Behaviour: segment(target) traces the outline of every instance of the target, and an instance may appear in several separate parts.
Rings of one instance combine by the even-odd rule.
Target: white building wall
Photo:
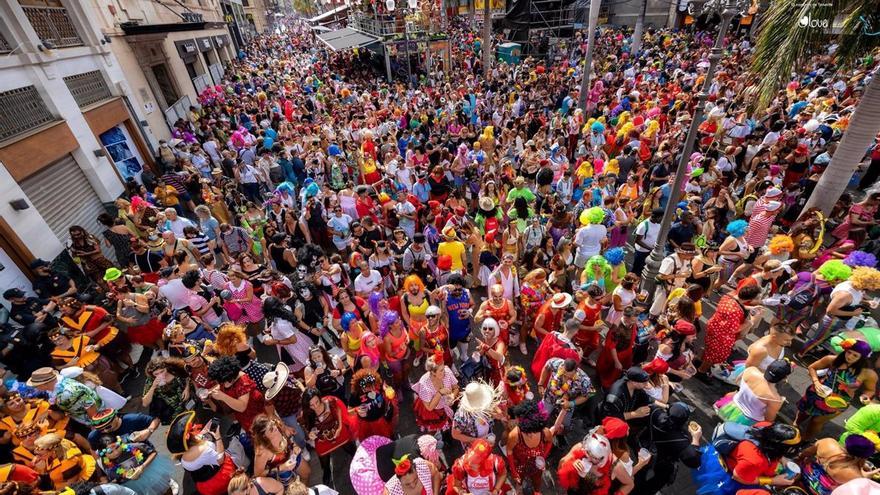
[[[16,3],[0,2],[0,11],[15,40],[7,40],[19,48],[11,54],[0,56],[0,91],[34,85],[48,108],[58,118],[65,121],[80,146],[72,154],[100,199],[106,202],[113,201],[125,189],[108,157],[96,157],[93,150],[102,150],[102,145],[92,131],[63,79],[66,76],[97,70],[101,71],[113,94],[131,96],[130,90],[119,65],[108,48],[100,44],[99,38],[75,2],[65,2],[86,46],[40,51],[37,46],[41,42]],[[0,204],[0,215],[35,256],[52,260],[64,247],[34,207],[21,211],[14,211],[7,201],[27,197],[1,161],[0,164]]]

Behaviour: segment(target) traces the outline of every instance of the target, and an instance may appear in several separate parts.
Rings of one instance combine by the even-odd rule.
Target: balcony
[[[421,12],[417,12],[405,16],[401,13],[394,15],[390,14],[376,15],[360,12],[350,12],[348,18],[348,27],[365,33],[384,38],[404,39],[405,33],[409,33],[410,37],[419,37],[429,34],[432,39],[445,39],[445,35],[441,31],[439,20],[430,18]]]
[[[84,108],[105,100],[112,98],[113,96],[100,71],[93,71],[85,73],[64,77],[64,81],[71,93],[80,108]]]
[[[46,106],[37,89],[32,85],[12,90],[0,92],[0,142],[4,141],[56,120]]]
[[[0,54],[4,53],[8,53],[13,49],[5,38],[1,32],[0,35]]]
[[[50,48],[59,48],[80,46],[84,44],[66,9],[62,7],[22,6],[24,12],[40,39]]]

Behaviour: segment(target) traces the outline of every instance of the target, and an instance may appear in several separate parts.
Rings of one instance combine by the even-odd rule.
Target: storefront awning
[[[330,21],[339,14],[348,9],[348,5],[343,5],[334,9],[323,13],[308,20],[308,23],[313,25],[316,24]]]
[[[371,44],[377,42],[378,38],[350,28],[344,28],[337,30],[317,35],[317,37],[334,51],[340,51],[352,48],[361,48]]]

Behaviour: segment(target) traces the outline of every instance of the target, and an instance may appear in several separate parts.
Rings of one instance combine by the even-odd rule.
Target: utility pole
[[[595,41],[595,33],[597,26],[599,11],[601,0],[591,0],[589,11],[587,39],[587,46],[580,90],[578,106],[586,115],[587,97],[590,86],[590,76],[592,69],[593,52]]]
[[[484,5],[483,12],[483,32],[482,55],[483,73],[484,79],[488,78],[491,69],[492,59],[492,21],[490,7],[490,0],[483,0]]]

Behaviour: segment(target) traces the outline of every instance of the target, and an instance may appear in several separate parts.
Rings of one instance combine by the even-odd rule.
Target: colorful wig
[[[579,219],[583,225],[594,224],[592,225],[600,224],[604,221],[605,213],[603,209],[599,207],[592,207],[580,213]]]
[[[872,267],[856,267],[849,278],[850,281],[855,288],[861,290],[866,290],[871,291],[880,289],[880,271]]]
[[[791,253],[794,249],[794,244],[792,238],[786,235],[774,235],[771,239],[768,246],[771,254],[777,255],[783,252]]]
[[[749,223],[744,220],[735,220],[727,225],[726,229],[729,234],[734,237],[740,237],[744,235],[746,231]]]
[[[852,277],[853,271],[850,267],[846,265],[840,260],[829,260],[822,264],[818,270],[819,274],[829,283],[835,283],[844,281]]]
[[[875,255],[867,252],[856,250],[847,255],[843,262],[847,265],[854,268],[859,267],[866,267],[875,268],[877,265],[877,259]]]
[[[238,351],[238,346],[242,343],[247,343],[247,337],[245,327],[230,323],[226,323],[221,325],[217,332],[215,347],[218,353],[222,356],[234,356]]]
[[[403,290],[408,291],[410,287],[414,286],[418,287],[420,291],[425,290],[425,286],[423,280],[417,275],[413,274],[406,277],[403,282]]]
[[[383,313],[381,318],[379,322],[379,333],[380,337],[384,337],[390,332],[390,328],[396,323],[400,321],[400,317],[397,311],[388,310]]]
[[[611,266],[617,266],[624,262],[625,252],[623,248],[619,247],[615,247],[607,250],[603,255],[604,257]]]
[[[584,270],[589,276],[593,276],[595,268],[597,267],[601,269],[602,277],[610,275],[611,271],[611,265],[605,257],[601,255],[595,255],[588,259]]]

